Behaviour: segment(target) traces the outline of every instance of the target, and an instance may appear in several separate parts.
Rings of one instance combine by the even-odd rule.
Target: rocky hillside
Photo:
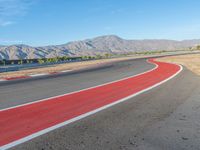
[[[166,40],[126,40],[114,35],[110,35],[108,36],[103,36],[91,39],[89,39],[81,41],[70,42],[66,44],[60,45],[51,46],[37,47],[33,47],[25,45],[0,46],[0,59],[22,59],[47,58],[61,56],[74,56],[93,55],[109,53],[122,53],[143,51],[162,50],[174,50],[183,49],[194,46],[200,44],[200,40],[186,40],[182,41]]]

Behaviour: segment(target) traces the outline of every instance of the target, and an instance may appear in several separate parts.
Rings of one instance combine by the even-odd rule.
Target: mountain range
[[[96,55],[110,53],[116,54],[117,53],[139,52],[144,51],[168,50],[177,50],[188,49],[189,47],[193,47],[200,44],[200,39],[192,40],[174,41],[176,40],[166,40],[162,39],[158,40],[129,40],[123,39],[115,35],[108,35],[106,36],[102,36],[91,39],[86,39],[86,40],[70,42],[62,45],[57,45],[38,47],[34,47],[26,45],[16,45],[4,46],[0,46],[0,60],[5,59],[9,60],[18,59],[28,59],[45,58],[49,58],[67,56],[75,56]]]

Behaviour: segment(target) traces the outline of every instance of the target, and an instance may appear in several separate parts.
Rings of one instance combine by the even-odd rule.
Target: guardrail
[[[51,62],[47,63],[39,64],[40,63],[25,64],[14,65],[10,65],[0,66],[0,73],[5,72],[9,72],[22,70],[29,69],[40,68],[54,65],[67,63],[76,62],[85,61],[83,60],[66,60],[68,61],[53,62],[49,63]]]

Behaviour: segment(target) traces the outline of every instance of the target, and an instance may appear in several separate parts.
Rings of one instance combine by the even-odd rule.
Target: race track
[[[102,135],[102,133],[97,133],[87,132],[84,138],[83,134],[84,130],[90,130],[97,129],[101,123],[98,124],[98,119],[102,119],[102,123],[105,123],[108,127],[100,128],[104,133],[108,142],[113,142],[112,137],[108,137],[113,134],[113,130],[110,129],[111,125],[117,127],[113,123],[117,121],[117,119],[120,127],[123,123],[127,127],[129,122],[129,129],[134,124],[129,121],[127,121],[128,117],[119,120],[116,117],[124,115],[127,116],[132,117],[136,115],[131,113],[131,105],[126,108],[123,106],[129,103],[136,103],[131,99],[136,99],[142,96],[146,100],[143,94],[134,98],[130,98],[135,94],[143,90],[152,88],[152,86],[157,85],[162,82],[173,77],[181,71],[181,67],[176,65],[154,62],[152,59],[151,61],[159,66],[156,69],[154,65],[148,63],[143,59],[120,62],[103,67],[60,76],[50,77],[46,79],[39,79],[19,81],[2,85],[0,86],[4,91],[7,88],[12,89],[17,94],[6,94],[1,90],[2,94],[1,109],[2,109],[0,113],[2,127],[0,132],[1,138],[1,145],[5,145],[11,143],[45,129],[87,113],[98,109],[111,104],[116,104],[125,100],[130,100],[102,111],[94,115],[81,120],[80,122],[84,122],[88,120],[94,120],[95,125],[90,127],[85,128],[79,132],[82,138],[84,147],[81,148],[82,143],[79,139],[78,132],[69,133],[69,136],[66,132],[69,132],[68,128],[79,123],[79,121],[76,122],[54,131],[39,137],[35,136],[37,138],[13,148],[25,149],[29,148],[33,149],[37,147],[35,141],[41,141],[50,136],[51,137],[46,139],[47,145],[40,146],[49,149],[52,147],[62,149],[67,147],[70,149],[87,149],[89,145],[90,139],[94,136]],[[87,88],[101,84],[121,79],[126,77],[126,79],[82,91],[69,94],[58,97],[54,97],[44,101],[9,109],[6,108],[31,102],[45,98],[75,91]],[[55,139],[55,142],[51,141],[55,137],[62,137],[65,132],[64,138],[72,136],[66,141]],[[100,116],[104,114],[112,116],[109,121]],[[123,113],[116,116],[114,114],[109,112],[114,110]],[[72,144],[69,144],[77,138],[78,145]],[[42,83],[56,86],[57,88],[49,86],[49,88],[42,84]],[[128,133],[121,136],[125,139],[130,136]],[[68,87],[68,91],[64,82],[71,82]],[[141,111],[147,111],[148,101],[147,104]],[[99,146],[95,144],[91,148],[99,149]],[[136,76],[133,75],[147,71],[146,73]],[[41,85],[34,88],[33,83]],[[58,130],[62,130],[67,127],[66,131],[61,132]],[[84,117],[70,121],[69,123],[83,118]],[[135,123],[139,122],[138,118],[135,118]],[[14,143],[9,146],[15,146],[17,143]],[[105,133],[107,129],[112,132]],[[85,76],[89,80],[83,80]],[[119,134],[123,128],[119,128]],[[135,131],[138,127],[131,129]],[[169,81],[170,83],[178,77],[176,78]],[[9,121],[14,122],[10,125]],[[122,106],[125,108],[116,108]],[[75,139],[71,138],[77,135]],[[12,87],[20,87],[15,89]],[[48,95],[49,91],[52,95]],[[104,139],[100,138],[100,142]],[[111,144],[112,148],[115,145]],[[94,119],[95,115],[98,117]],[[164,109],[163,112],[167,113]],[[119,135],[115,138],[118,139]],[[143,121],[141,124],[145,124]],[[57,144],[61,142],[63,144]],[[145,100],[142,99],[141,102]],[[156,108],[157,103],[155,103]],[[156,113],[158,113],[155,108]],[[18,113],[18,115],[13,115]]]

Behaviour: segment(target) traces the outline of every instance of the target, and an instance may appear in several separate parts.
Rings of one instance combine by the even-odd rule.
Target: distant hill
[[[93,55],[109,53],[117,53],[138,52],[142,51],[165,50],[177,50],[184,49],[195,46],[199,44],[200,44],[200,40],[186,40],[182,41],[168,40],[126,40],[114,35],[110,35],[106,36],[102,36],[91,39],[86,39],[88,40],[70,42],[66,44],[60,45],[51,46],[37,47],[33,47],[26,45],[18,45],[4,46],[0,46],[0,59],[25,59],[44,58],[48,58],[60,56],[74,56]]]

